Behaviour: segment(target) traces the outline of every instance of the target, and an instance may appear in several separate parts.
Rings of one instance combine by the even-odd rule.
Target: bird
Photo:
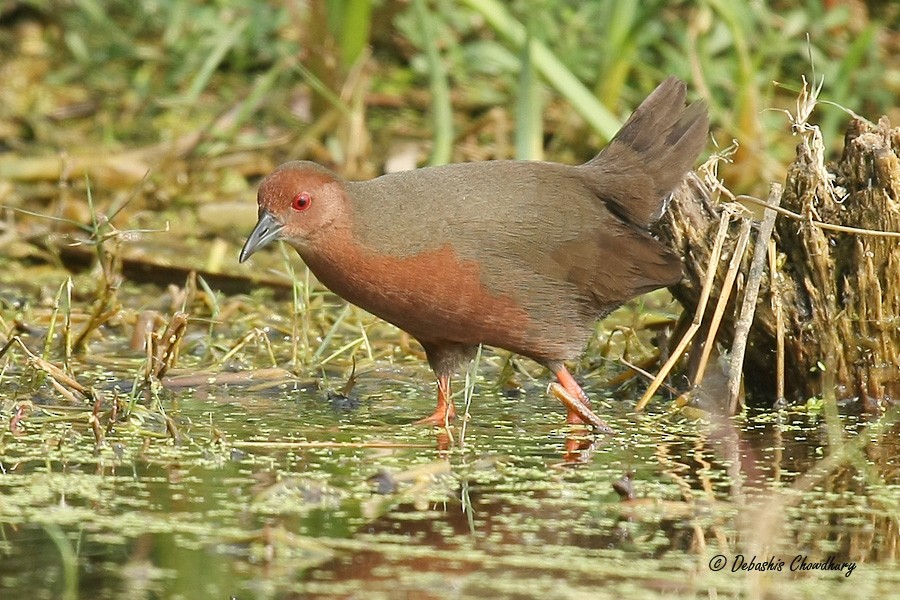
[[[315,277],[333,293],[407,332],[420,343],[437,380],[437,408],[417,423],[443,425],[456,416],[450,386],[451,376],[475,357],[479,344],[504,349],[536,361],[555,374],[570,423],[589,423],[602,430],[606,424],[593,413],[589,398],[565,365],[582,355],[599,319],[632,298],[677,283],[682,277],[682,258],[647,230],[663,213],[672,192],[698,158],[705,145],[710,125],[706,105],[701,99],[686,106],[686,84],[675,76],[667,78],[638,106],[606,147],[582,165],[569,165],[547,161],[495,160],[448,164],[392,173],[363,181],[349,181],[310,160],[285,162],[263,179],[258,188],[258,221],[238,256],[242,263],[258,250],[279,238],[294,247]]]

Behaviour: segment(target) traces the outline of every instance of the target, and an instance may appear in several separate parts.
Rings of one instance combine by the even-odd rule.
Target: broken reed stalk
[[[386,441],[364,442],[342,442],[320,441],[234,441],[230,443],[234,448],[251,449],[268,449],[272,450],[295,449],[326,448],[353,448],[376,449],[409,449],[434,448],[434,443],[399,443]]]
[[[776,403],[781,404],[785,399],[785,384],[784,380],[785,364],[784,323],[781,299],[778,285],[772,284],[771,289],[771,303],[776,325]],[[774,240],[769,239],[769,273],[773,275],[773,281],[780,276],[777,269],[776,258],[776,245]]]
[[[64,397],[71,402],[75,403],[79,402],[73,392],[77,393],[85,399],[91,401],[98,401],[98,395],[94,389],[83,385],[62,369],[49,361],[31,352],[26,345],[18,336],[14,336],[4,347],[0,357],[4,354],[13,343],[17,344],[26,355],[28,363],[33,369],[43,372],[47,375],[52,386]]]
[[[340,392],[341,395],[345,397],[349,397],[357,382],[357,376],[356,369],[357,365],[355,355],[351,355],[351,371],[345,383]]]
[[[311,348],[309,332],[309,295],[310,285],[308,268],[306,268],[306,278],[301,288],[300,280],[297,276],[285,244],[280,244],[279,247],[285,267],[291,282],[292,303],[291,324],[292,329],[291,342],[291,365],[295,370],[301,365],[309,362]],[[299,348],[301,339],[304,344],[302,356]]]
[[[689,314],[703,311],[710,295],[722,296],[721,282],[707,290],[708,273],[703,269],[719,260],[712,233],[730,218],[710,198],[716,194],[743,202],[750,201],[784,218],[774,220],[772,243],[758,234],[754,254],[773,252],[767,262],[763,257],[748,262],[762,294],[770,295],[770,302],[751,301],[752,296],[745,297],[743,310],[725,311],[719,333],[720,342],[732,348],[728,403],[736,411],[740,385],[738,364],[755,376],[744,380],[744,388],[767,404],[783,399],[801,403],[814,396],[857,400],[863,409],[877,411],[900,397],[900,328],[895,326],[900,317],[900,135],[900,128],[892,128],[885,118],[876,125],[857,118],[849,125],[841,158],[826,168],[823,140],[817,128],[802,123],[793,129],[801,136],[796,159],[789,169],[779,203],[730,194],[718,181],[691,179],[675,193],[659,227],[675,251],[685,257],[685,278],[670,289]],[[638,407],[643,409],[649,396],[645,395]]]
[[[144,350],[148,352],[148,359],[152,354],[152,342],[148,341],[158,327],[165,322],[156,310],[144,310],[139,313],[136,319],[129,345],[130,349],[134,351]]]
[[[73,348],[72,331],[72,296],[74,284],[70,275],[65,282],[65,294],[66,308],[64,314],[63,332],[62,333],[63,366],[67,372],[71,372],[71,360]]]
[[[721,289],[710,323],[706,338],[702,346],[701,357],[692,383],[696,386],[700,384],[703,380],[710,355],[714,347],[717,334],[725,311],[734,289],[740,266],[745,254],[751,230],[752,220],[747,216],[741,216],[741,229],[734,247]]]
[[[167,389],[175,389],[191,387],[216,386],[247,386],[247,390],[257,390],[282,385],[286,382],[295,381],[294,375],[290,371],[276,367],[232,372],[217,370],[195,370],[187,374],[177,375],[165,377],[162,382]],[[356,378],[352,372],[348,384]],[[351,392],[345,389],[342,393],[346,396]]]
[[[102,272],[102,276],[98,282],[99,290],[87,324],[75,339],[72,348],[73,352],[80,353],[85,351],[88,338],[91,334],[119,312],[117,293],[122,281],[122,267],[120,247],[121,242],[119,237],[113,237],[116,248],[112,251],[107,250],[102,242],[96,245]]]
[[[628,370],[612,379],[608,384],[611,388],[620,385],[626,381],[632,379],[636,374],[641,376],[649,381],[653,380],[655,376],[641,365],[632,363],[620,357],[619,362],[629,369]],[[672,386],[664,381],[660,385],[672,394],[677,396],[681,393]],[[659,356],[658,354],[643,361],[650,364],[658,363]]]
[[[158,380],[164,376],[169,369],[173,366],[177,359],[177,355],[180,343],[185,333],[188,320],[188,316],[186,312],[179,311],[173,314],[156,347],[156,351],[153,360],[153,368],[152,375],[154,379]]]
[[[253,328],[247,332],[238,340],[232,346],[218,362],[219,366],[225,364],[253,340],[260,341],[261,339],[267,353],[267,356],[273,367],[277,367],[277,362],[270,342],[264,331],[257,328]]]
[[[762,280],[772,233],[774,228],[777,212],[767,207],[755,243],[754,254],[749,270],[741,312],[735,327],[734,341],[732,345],[727,387],[728,395],[726,403],[729,407],[729,414],[736,415],[743,372],[744,359],[748,337],[755,313],[759,290]],[[781,200],[782,188],[781,184],[772,184],[767,205],[778,206]]]
[[[62,302],[65,301],[65,307],[63,311],[63,322],[61,336],[63,357],[62,362],[64,371],[71,374],[71,353],[72,349],[71,330],[72,320],[71,316],[73,283],[71,277],[67,277],[65,281],[61,284],[54,301],[54,305],[50,317],[41,355],[46,359],[50,354],[60,312]]]
[[[95,400],[92,411],[88,418],[88,422],[91,427],[95,439],[95,443],[98,447],[103,442],[105,435],[104,430],[100,422],[100,415],[102,403],[99,398]]]
[[[664,380],[672,370],[691,340],[700,328],[716,274],[716,269],[728,230],[729,223],[736,209],[732,206],[727,204],[721,216],[718,229],[710,258],[707,265],[704,283],[692,322],[685,334],[671,354],[668,360],[660,370],[636,405],[635,409],[638,413],[645,408]]]
[[[54,301],[54,304],[50,315],[41,355],[46,358],[50,355],[52,344],[56,329],[60,308],[60,303],[64,288],[64,284],[61,284]]]

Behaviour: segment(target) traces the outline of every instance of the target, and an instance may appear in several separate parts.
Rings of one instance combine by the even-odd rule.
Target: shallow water
[[[664,414],[661,402],[647,415],[633,415],[634,398],[609,398],[596,404],[618,435],[593,437],[563,423],[563,408],[536,381],[514,395],[492,390],[490,374],[476,389],[462,445],[460,421],[449,432],[409,424],[431,410],[433,390],[419,365],[361,372],[350,399],[329,395],[310,384],[290,383],[262,390],[220,386],[164,391],[163,404],[179,431],[174,443],[158,413],[135,409],[132,426],[118,425],[97,450],[89,428],[55,408],[37,405],[16,436],[7,430],[2,437],[0,597],[69,598],[427,598],[812,597],[886,594],[899,583],[897,428],[843,417],[843,451],[829,450],[829,432],[821,415],[801,413],[752,413],[745,418],[709,422]],[[854,571],[791,570],[800,555],[807,564],[833,559],[855,563]],[[740,555],[747,561],[783,560],[782,571],[731,571]],[[630,472],[635,500],[623,501],[611,486]],[[716,555],[724,556],[725,569],[712,570]]]

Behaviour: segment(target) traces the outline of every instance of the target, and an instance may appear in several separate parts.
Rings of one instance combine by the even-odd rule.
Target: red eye
[[[291,205],[292,209],[298,211],[302,211],[308,208],[311,204],[312,199],[310,195],[306,192],[301,192],[296,195],[292,200]]]

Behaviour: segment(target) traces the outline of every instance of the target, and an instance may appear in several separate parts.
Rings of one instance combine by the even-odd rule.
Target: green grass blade
[[[351,112],[349,107],[319,78],[309,69],[299,62],[295,62],[292,66],[316,92],[330,104],[341,112],[344,116],[349,116]]]
[[[598,95],[606,104],[611,105],[619,98],[625,85],[628,74],[634,66],[634,59],[635,49],[634,36],[639,27],[638,2],[613,1],[611,17],[605,30],[606,36],[603,42],[605,61],[601,79],[597,87]]]
[[[545,79],[563,96],[591,127],[606,139],[611,139],[618,130],[621,124],[620,120],[596,98],[590,90],[541,42],[533,42],[533,59],[536,68]],[[526,28],[514,18],[502,4],[496,0],[462,0],[469,6],[481,14],[501,36],[518,48],[525,44],[526,36]]]
[[[63,576],[63,588],[59,597],[65,600],[77,600],[78,596],[79,581],[78,564],[78,557],[74,548],[71,542],[60,527],[55,524],[50,524],[42,526],[46,533],[50,538],[56,547],[59,553]]]
[[[212,75],[221,63],[228,52],[240,39],[242,33],[249,23],[249,20],[244,19],[235,23],[221,35],[218,42],[209,54],[198,72],[193,79],[184,100],[189,104],[193,104],[207,86]]]
[[[439,54],[434,35],[434,24],[423,0],[412,0],[417,21],[420,29],[423,33],[423,44],[429,68],[432,99],[432,111],[434,130],[433,150],[429,161],[430,165],[439,165],[449,163],[452,156],[453,136],[452,108],[449,87],[446,70]]]
[[[371,0],[346,0],[342,2],[329,2],[329,14],[336,6],[340,5],[341,18],[337,29],[332,31],[338,38],[341,58],[345,67],[355,63],[368,43],[370,34],[372,6]]]
[[[227,129],[220,136],[225,139],[232,139],[242,127],[259,108],[270,94],[278,80],[285,70],[285,62],[279,61],[266,72],[257,78],[248,96],[241,102],[233,121]]]
[[[529,2],[526,40],[521,49],[521,68],[518,87],[517,102],[516,129],[515,134],[516,158],[539,160],[543,158],[543,129],[541,91],[537,74],[534,68],[533,55],[535,24],[535,12],[533,6],[533,2]]]

